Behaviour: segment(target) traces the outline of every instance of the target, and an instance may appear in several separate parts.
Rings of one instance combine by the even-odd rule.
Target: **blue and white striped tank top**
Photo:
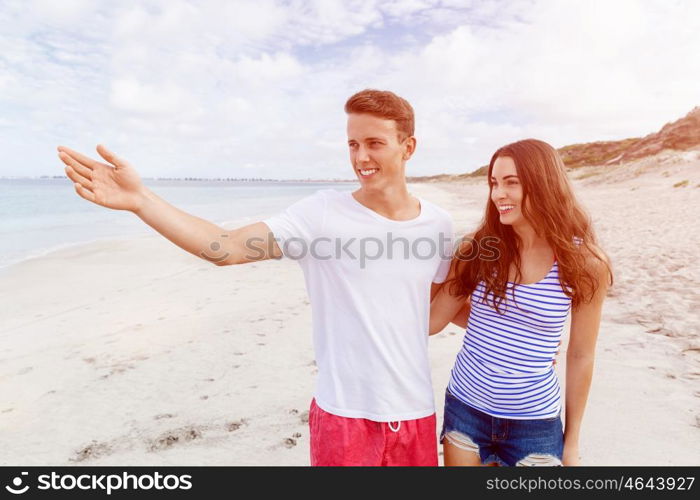
[[[500,314],[491,306],[491,295],[487,296],[488,303],[481,302],[486,291],[483,281],[478,284],[471,297],[471,311],[462,348],[458,354],[448,386],[450,392],[465,404],[496,417],[515,419],[540,419],[556,417],[561,409],[561,389],[552,364],[571,304],[571,299],[566,296],[559,283],[558,265],[556,261],[547,276],[536,283],[528,285],[508,283],[506,298],[499,304]],[[515,303],[510,291],[514,289]]]

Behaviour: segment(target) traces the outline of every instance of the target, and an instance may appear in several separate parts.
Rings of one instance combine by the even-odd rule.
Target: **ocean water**
[[[92,241],[157,233],[132,213],[108,209],[94,204],[77,195],[69,179],[0,179],[0,268],[62,248]],[[174,181],[144,180],[145,184],[160,197],[186,212],[218,224],[244,225],[280,211],[292,203],[321,189],[354,190],[359,186],[355,182],[336,183],[314,182]]]

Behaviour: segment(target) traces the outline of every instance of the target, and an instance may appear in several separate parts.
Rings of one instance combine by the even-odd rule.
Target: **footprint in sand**
[[[300,421],[303,423],[308,423],[309,421],[309,411],[304,411],[300,416]]]
[[[31,366],[21,369],[18,373],[17,371],[17,375],[22,375],[31,372],[33,369],[33,367]]]
[[[296,439],[292,438],[287,438],[283,441],[283,445],[287,448],[289,449],[294,447],[298,444],[297,443]]]
[[[106,443],[100,443],[93,440],[90,444],[82,448],[75,453],[74,457],[68,459],[71,462],[82,462],[89,459],[98,458],[110,454],[112,451],[110,446]]]
[[[174,418],[175,416],[174,414],[168,413],[164,413],[162,414],[158,414],[153,417],[156,421],[157,420],[168,418]]]
[[[248,420],[244,418],[240,419],[240,420],[227,423],[226,425],[226,429],[228,432],[232,432],[237,430],[241,428],[243,426],[247,426],[248,424]]]
[[[191,426],[165,432],[154,439],[146,443],[149,451],[157,451],[169,448],[176,444],[187,442],[202,438],[203,436],[201,429],[197,427]]]

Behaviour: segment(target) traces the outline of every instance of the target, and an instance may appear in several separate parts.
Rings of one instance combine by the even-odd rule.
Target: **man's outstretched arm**
[[[135,169],[127,162],[100,145],[96,150],[108,163],[99,162],[63,146],[58,147],[59,157],[66,164],[65,173],[74,183],[75,190],[79,196],[98,205],[117,210],[127,210],[133,212],[147,224],[173,243],[196,256],[220,266],[258,261],[281,257],[282,253],[267,225],[263,221],[229,231],[210,222],[182,211],[159,197],[144,185]]]

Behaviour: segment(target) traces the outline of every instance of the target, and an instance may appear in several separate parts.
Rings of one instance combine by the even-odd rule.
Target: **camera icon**
[[[21,472],[21,476],[16,476],[18,477],[13,478],[12,483],[13,486],[6,485],[5,487],[7,491],[13,494],[23,494],[29,489],[29,485],[25,485],[24,487],[21,487],[23,480],[22,476],[27,476],[29,472]]]

